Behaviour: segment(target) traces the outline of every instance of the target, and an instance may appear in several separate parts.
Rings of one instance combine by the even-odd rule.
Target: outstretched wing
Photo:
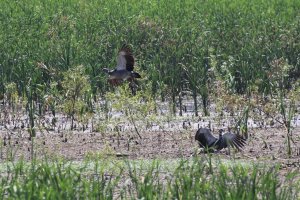
[[[123,45],[119,52],[117,59],[117,70],[124,70],[133,71],[134,67],[134,58],[130,49],[127,45]]]
[[[236,148],[236,149],[240,150],[246,143],[245,139],[242,136],[229,132],[222,135],[222,136],[218,142],[218,149],[222,149],[225,148],[229,145]]]

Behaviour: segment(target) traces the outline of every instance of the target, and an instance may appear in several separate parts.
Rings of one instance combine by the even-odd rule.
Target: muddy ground
[[[194,139],[196,130],[191,129],[174,131],[145,131],[140,133],[142,138],[140,139],[135,131],[128,132],[115,132],[108,134],[102,134],[98,132],[66,131],[60,133],[53,131],[45,133],[38,133],[34,140],[34,152],[37,157],[41,158],[45,156],[61,156],[69,160],[83,160],[86,156],[97,153],[101,155],[108,155],[121,158],[138,159],[152,159],[157,158],[161,159],[184,158],[188,158],[192,156],[203,156],[204,153],[200,150],[197,143]],[[300,127],[293,129],[292,154],[290,159],[287,154],[287,144],[286,129],[278,127],[276,128],[255,128],[249,130],[250,137],[248,138],[247,143],[242,151],[238,152],[230,150],[230,155],[227,149],[215,153],[216,156],[227,159],[240,159],[247,162],[265,161],[268,163],[279,163],[284,168],[300,168]],[[27,160],[31,159],[32,153],[31,145],[32,141],[28,133],[24,132],[7,130],[8,131],[1,131],[1,160],[3,161],[9,158],[15,160],[22,157]]]

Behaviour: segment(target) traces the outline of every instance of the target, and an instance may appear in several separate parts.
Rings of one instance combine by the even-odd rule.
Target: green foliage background
[[[300,20],[300,2],[296,0],[272,0],[268,1],[258,0],[249,1],[245,0],[224,0],[196,1],[192,0],[182,1],[176,0],[138,1],[134,0],[124,1],[69,0],[59,1],[55,0],[39,1],[35,0],[13,1],[3,0],[0,4],[0,52],[1,76],[0,90],[4,93],[4,85],[10,82],[16,82],[20,94],[24,91],[24,87],[30,78],[34,75],[36,83],[49,84],[49,75],[36,67],[39,61],[58,73],[79,65],[85,66],[87,75],[89,75],[93,91],[102,93],[107,90],[105,78],[101,73],[102,68],[108,66],[112,68],[116,65],[115,56],[120,46],[124,43],[131,44],[136,57],[139,70],[145,72],[148,81],[152,82],[153,93],[156,93],[162,84],[167,86],[168,94],[177,94],[185,87],[196,90],[193,85],[200,85],[206,87],[207,79],[207,70],[211,68],[213,60],[217,69],[221,72],[223,79],[229,81],[228,87],[235,92],[244,93],[248,86],[258,80],[260,92],[270,93],[272,85],[268,77],[272,70],[271,62],[282,57],[292,68],[289,78],[294,79],[300,75],[300,46],[299,42]],[[194,79],[185,73],[193,73]],[[221,70],[220,66],[226,66],[226,70]],[[199,87],[197,93],[201,94]]]
[[[55,106],[61,105],[71,117],[79,115],[84,120],[88,120],[92,107],[91,103],[93,95],[101,95],[117,110],[127,106],[127,120],[134,123],[137,118],[147,121],[151,116],[148,112],[156,109],[154,101],[159,98],[173,101],[185,91],[191,91],[194,98],[202,97],[203,105],[207,105],[207,98],[219,92],[214,84],[219,81],[230,93],[243,94],[253,89],[260,94],[272,94],[279,91],[284,109],[284,93],[282,88],[290,88],[300,75],[300,0],[294,0],[165,0],[23,0],[0,0],[0,100],[5,94],[10,103],[18,101],[19,96],[26,100],[33,129],[36,109],[43,110],[32,102],[38,102],[50,107],[55,117]],[[188,197],[227,199],[257,199],[258,197],[268,199],[292,199],[297,196],[298,186],[295,190],[296,194],[290,192],[291,188],[280,187],[279,180],[273,177],[278,171],[268,171],[258,172],[255,167],[250,177],[250,171],[244,168],[220,168],[211,178],[212,171],[207,163],[201,162],[192,165],[181,162],[172,180],[168,180],[166,188],[159,182],[159,178],[152,178],[153,167],[143,181],[138,180],[138,174],[130,173],[131,182],[135,185],[136,196],[154,198],[155,194],[162,195],[165,199],[174,198],[181,199],[183,194]],[[91,198],[112,198],[115,185],[121,176],[117,176],[114,183],[103,179],[105,173],[100,173],[101,180],[87,179],[81,175],[85,169],[75,170],[66,166],[61,170],[61,165],[33,165],[28,171],[22,163],[12,168],[7,167],[7,174],[15,174],[8,178],[4,178],[0,184],[0,196],[11,198],[39,198],[47,195],[51,198],[77,198],[85,195]],[[104,67],[114,68],[116,64],[116,56],[119,49],[125,43],[130,44],[137,59],[137,69],[144,77],[140,82],[140,87],[144,93],[133,97],[121,90],[115,93],[106,93],[110,90],[107,84],[106,77],[100,70]],[[125,196],[135,197],[130,192],[124,189]],[[288,110],[287,120],[294,113]],[[144,102],[137,106],[129,106],[140,102]],[[80,89],[77,94],[73,92],[76,88]],[[287,110],[282,109],[282,115],[286,114]],[[233,174],[232,180],[227,174]],[[103,190],[107,196],[102,197]],[[96,169],[95,174],[100,174]]]

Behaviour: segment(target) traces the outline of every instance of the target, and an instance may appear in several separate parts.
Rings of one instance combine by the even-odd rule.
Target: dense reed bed
[[[101,69],[107,66],[112,68],[116,66],[115,56],[120,46],[125,43],[130,44],[137,58],[138,70],[145,76],[140,88],[150,87],[151,95],[155,98],[168,98],[174,102],[184,91],[191,91],[197,105],[196,97],[200,95],[206,115],[210,97],[214,92],[215,80],[223,81],[226,89],[232,92],[241,94],[249,92],[255,88],[262,94],[274,94],[279,84],[289,89],[300,73],[299,55],[300,5],[298,0],[244,1],[167,1],[90,1],[72,0],[58,1],[1,1],[0,14],[0,61],[1,69],[0,92],[2,96],[7,90],[7,86],[11,83],[15,83],[18,94],[24,96],[28,87],[32,88],[34,95],[42,97],[49,92],[49,84],[62,82],[62,73],[77,66],[82,65],[88,78],[91,89],[93,95],[103,95],[109,89]]]

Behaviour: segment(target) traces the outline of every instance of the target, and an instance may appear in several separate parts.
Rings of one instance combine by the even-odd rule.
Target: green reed
[[[15,163],[8,162],[1,165],[1,169],[0,194],[2,199],[72,199],[134,199],[138,198],[151,199],[250,199],[294,199],[299,197],[299,182],[296,178],[299,172],[292,172],[279,177],[280,168],[273,166],[268,166],[256,164],[245,164],[237,162],[228,163],[211,157],[207,159],[203,157],[186,160],[161,161],[155,160],[146,162],[117,160],[110,158],[108,160],[96,159],[97,160],[89,159],[85,161],[73,163],[68,161],[54,159],[48,160],[32,161],[32,166],[22,160]],[[212,159],[212,167],[207,163]]]
[[[174,103],[182,90],[191,90],[194,94],[194,98],[201,95],[205,114],[207,114],[207,105],[210,92],[206,89],[210,79],[206,71],[211,68],[212,58],[216,63],[217,69],[223,73],[223,81],[227,82],[228,89],[238,93],[245,93],[248,87],[254,83],[258,83],[259,91],[268,94],[272,92],[272,83],[267,74],[271,71],[270,62],[280,58],[286,59],[293,68],[289,75],[292,79],[296,79],[300,71],[299,58],[299,49],[297,41],[299,34],[299,17],[300,3],[295,0],[270,1],[266,2],[261,0],[250,1],[170,1],[166,0],[162,1],[96,1],[68,0],[61,2],[53,0],[45,2],[24,0],[20,2],[1,1],[0,29],[0,51],[1,77],[0,91],[5,91],[4,85],[11,82],[15,82],[20,93],[22,93],[33,71],[38,70],[34,75],[39,84],[50,84],[52,78],[62,81],[59,75],[47,74],[36,68],[37,63],[42,62],[53,71],[62,72],[79,65],[86,66],[86,72],[90,79],[91,87],[94,94],[102,94],[106,92],[108,87],[101,69],[108,66],[112,68],[116,66],[115,56],[120,46],[124,43],[131,44],[136,57],[139,71],[145,71],[146,81],[152,81],[153,96],[169,97]]]

